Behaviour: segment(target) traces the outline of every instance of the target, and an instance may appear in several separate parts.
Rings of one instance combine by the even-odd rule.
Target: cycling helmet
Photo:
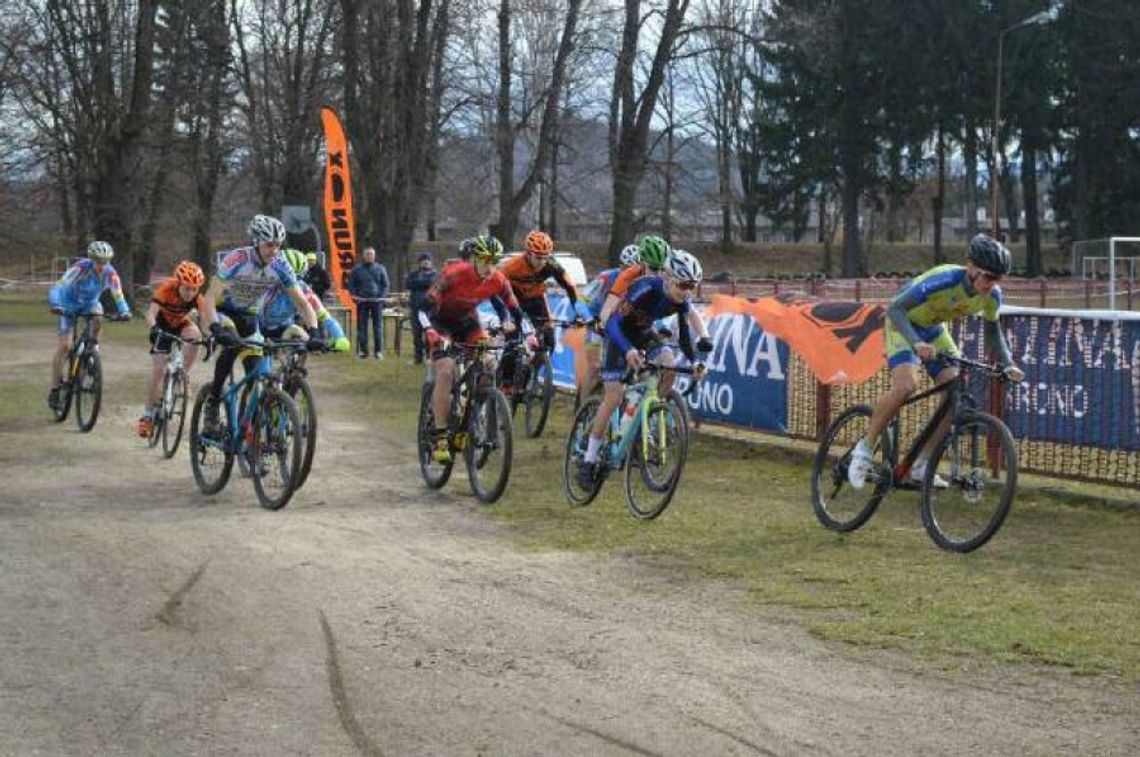
[[[481,235],[474,238],[472,249],[472,253],[475,258],[485,263],[496,263],[502,258],[503,252],[503,246],[495,237],[488,235]]]
[[[661,269],[665,264],[671,248],[665,240],[658,236],[645,236],[639,244],[639,260],[650,269]]]
[[[181,261],[175,268],[174,275],[179,284],[196,289],[201,287],[205,281],[205,276],[203,271],[200,266],[191,261]]]
[[[554,244],[550,235],[543,231],[539,230],[533,230],[526,236],[524,244],[526,252],[541,257],[546,257],[552,254],[554,249]]]
[[[271,243],[282,244],[286,237],[286,229],[281,221],[273,217],[259,214],[254,216],[249,225],[248,229],[249,237],[254,244]]]
[[[679,249],[673,249],[669,256],[664,267],[668,274],[677,281],[686,282],[700,283],[703,277],[702,267],[698,259],[689,252]]]
[[[638,245],[631,244],[624,247],[621,251],[619,257],[620,264],[623,268],[635,265],[640,262],[640,255]]]
[[[308,265],[305,254],[295,249],[287,249],[282,252],[285,259],[289,264],[292,269],[298,276],[304,273]]]
[[[988,235],[984,234],[978,234],[971,240],[968,253],[968,260],[986,272],[999,276],[1008,275],[1012,267],[1012,257],[1008,248]]]
[[[106,262],[112,259],[114,254],[112,246],[108,243],[103,241],[92,241],[87,248],[87,256],[91,259]]]
[[[461,241],[458,247],[458,251],[459,257],[463,260],[470,260],[474,250],[476,238],[474,237],[468,237]]]

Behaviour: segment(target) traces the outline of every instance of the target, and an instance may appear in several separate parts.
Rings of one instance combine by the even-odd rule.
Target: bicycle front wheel
[[[600,396],[592,396],[577,410],[566,442],[563,465],[564,487],[570,506],[581,507],[587,505],[594,500],[600,491],[603,481],[602,476],[594,476],[592,487],[584,488],[578,484],[577,471],[584,461],[588,446],[589,433],[601,405],[602,400]]]
[[[295,484],[300,469],[303,440],[299,418],[295,405],[286,393],[276,388],[267,388],[261,398],[252,420],[254,437],[248,453],[254,488],[260,503],[265,509],[278,510],[288,503],[295,490]]]
[[[188,377],[180,371],[172,374],[168,379],[170,383],[169,394],[164,393],[164,405],[156,420],[161,424],[161,431],[163,451],[163,458],[168,459],[172,458],[178,449],[186,418],[185,414],[188,400]]]
[[[229,402],[222,402],[219,409],[221,425],[220,433],[215,438],[204,435],[202,426],[205,405],[209,396],[210,386],[208,382],[199,389],[192,411],[189,438],[191,467],[195,481],[202,493],[209,495],[215,494],[224,488],[231,474],[234,461],[230,437],[231,424]]]
[[[509,406],[505,398],[497,388],[489,387],[477,393],[469,410],[468,424],[464,450],[464,456],[468,471],[469,482],[476,497],[481,501],[488,504],[495,502],[502,496],[508,482],[512,463],[512,418]]]
[[[525,426],[527,434],[530,438],[537,438],[542,432],[547,421],[554,391],[553,382],[553,373],[549,357],[545,352],[538,352],[531,363],[525,391]]]
[[[431,406],[432,396],[434,389],[434,382],[427,382],[422,386],[419,418],[417,432],[417,444],[418,458],[422,475],[426,484],[433,489],[438,489],[445,485],[451,474],[453,466],[453,460],[442,463],[435,460],[434,452],[434,442],[432,433],[434,428],[434,415]]]
[[[317,409],[312,389],[304,377],[295,379],[287,385],[288,393],[295,403],[300,425],[303,447],[301,463],[295,488],[300,489],[306,481],[311,471],[317,440],[317,430],[318,426]]]
[[[856,405],[843,412],[828,429],[814,459],[811,486],[813,507],[818,520],[827,528],[842,532],[852,531],[863,525],[874,513],[882,499],[892,486],[891,454],[887,440],[885,433],[873,447],[872,466],[863,488],[857,489],[848,481],[848,469],[855,444],[867,434],[873,409],[866,405]]]
[[[81,357],[74,381],[76,421],[80,431],[84,433],[90,432],[95,426],[101,405],[103,383],[102,376],[101,362],[97,353],[89,352]]]
[[[657,400],[649,405],[644,422],[630,449],[625,472],[625,486],[629,511],[636,518],[646,520],[657,518],[667,508],[675,493],[687,455],[688,437],[683,416],[673,402]]]
[[[1017,485],[1018,458],[1012,435],[1004,423],[990,414],[978,411],[963,413],[960,421],[940,443],[928,464],[922,492],[922,521],[931,539],[941,548],[957,552],[971,552],[988,542],[1002,525],[1009,512]],[[935,474],[940,474],[949,485],[943,489],[935,487]]]

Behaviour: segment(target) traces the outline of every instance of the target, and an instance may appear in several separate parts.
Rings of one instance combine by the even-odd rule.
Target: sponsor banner
[[[821,383],[828,384],[858,383],[873,377],[885,366],[883,325],[885,312],[881,305],[857,302],[825,301],[798,295],[779,295],[751,300],[723,295],[714,295],[709,310],[709,314],[738,313],[750,315],[761,328],[785,341],[808,365]]]
[[[1015,438],[1130,451],[1140,450],[1140,321],[1103,312],[1089,318],[1077,313],[1051,314],[1047,311],[1019,312],[1003,309],[1002,322],[1015,363],[1027,373],[1024,381],[1006,389],[1004,418]],[[971,319],[962,327],[959,345],[965,353],[981,357],[984,347],[983,326],[980,319]]]
[[[327,106],[322,108],[321,115],[326,141],[326,165],[323,208],[330,251],[329,269],[330,275],[335,284],[335,291],[342,306],[354,309],[354,303],[349,293],[348,278],[356,258],[356,246],[348,147],[346,138],[341,122],[334,111]]]

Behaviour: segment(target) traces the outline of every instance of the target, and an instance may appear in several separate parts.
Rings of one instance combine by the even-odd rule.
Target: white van
[[[583,261],[578,256],[568,252],[554,252],[555,258],[566,271],[571,282],[576,287],[585,286],[589,281]],[[522,254],[519,250],[505,254],[504,261]],[[547,279],[547,287],[559,285],[552,279]]]

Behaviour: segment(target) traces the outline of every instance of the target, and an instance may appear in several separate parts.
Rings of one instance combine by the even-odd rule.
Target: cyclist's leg
[[[152,360],[152,364],[144,413],[145,417],[150,415],[151,410],[158,401],[160,395],[166,360],[171,350],[171,340],[165,336],[159,336],[151,340],[150,353]],[[165,325],[159,320],[159,325],[166,329]]]
[[[542,349],[549,354],[552,350],[554,343],[554,329],[551,319],[548,305],[544,296],[523,300],[519,302],[520,309],[525,313],[530,320],[536,332],[542,339]]]
[[[959,371],[957,367],[940,360],[933,360],[925,366],[928,373],[938,384],[946,383],[957,377]],[[953,419],[948,415],[940,423],[931,438],[924,446],[920,452],[915,467],[919,468],[918,461],[924,465],[930,455],[949,429]],[[947,329],[943,328],[940,334],[933,337],[930,342],[937,352],[955,355],[960,354],[957,346]]]
[[[75,317],[60,314],[57,329],[57,348],[53,356],[52,365],[52,378],[51,385],[53,389],[57,388],[61,383],[63,375],[63,368],[66,357],[71,345],[71,333],[75,323]]]
[[[195,362],[198,351],[198,346],[195,342],[202,340],[202,335],[196,324],[186,319],[183,323],[179,334],[181,338],[192,343],[184,345],[184,355],[183,370],[188,375]]]
[[[620,380],[624,375],[627,368],[619,347],[608,341],[603,345],[603,358],[601,374],[604,384],[604,394],[601,405],[591,427],[587,453],[585,460],[591,463],[596,462],[610,417],[620,403],[623,391],[623,386]]]

